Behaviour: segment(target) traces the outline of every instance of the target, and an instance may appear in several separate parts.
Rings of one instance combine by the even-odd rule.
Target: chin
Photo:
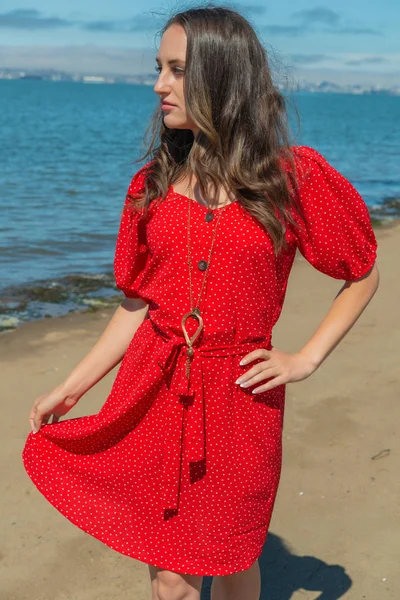
[[[165,126],[171,129],[188,129],[190,128],[187,122],[182,120],[177,119],[171,116],[173,115],[164,115],[163,120]]]

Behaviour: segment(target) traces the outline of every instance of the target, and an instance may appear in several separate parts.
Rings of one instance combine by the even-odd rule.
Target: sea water
[[[13,328],[22,321],[61,314],[71,310],[90,309],[120,300],[113,281],[112,264],[120,213],[131,177],[143,163],[134,162],[144,151],[142,134],[159,99],[150,85],[91,85],[79,83],[26,80],[0,80],[0,149],[1,163],[0,186],[0,330]],[[400,153],[400,96],[295,93],[291,92],[287,97],[295,144],[310,145],[320,152],[354,184],[370,208],[381,204],[385,198],[400,196],[400,178],[398,164]],[[302,127],[298,130],[293,105],[298,107]]]

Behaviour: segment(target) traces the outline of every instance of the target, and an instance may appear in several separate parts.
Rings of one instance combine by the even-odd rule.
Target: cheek
[[[183,86],[180,82],[175,82],[174,95],[177,99],[179,106],[180,111],[185,112],[186,112],[185,107],[185,102]]]

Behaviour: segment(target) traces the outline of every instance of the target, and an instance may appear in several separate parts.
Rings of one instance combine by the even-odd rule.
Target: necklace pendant
[[[192,346],[200,334],[200,333],[203,328],[203,322],[202,318],[199,313],[199,309],[195,308],[187,313],[182,317],[181,325],[187,346],[186,355],[187,355],[186,362],[186,366],[185,373],[188,380],[190,377],[190,366],[191,358],[194,354],[194,350]],[[190,317],[195,318],[199,324],[197,329],[192,337],[190,338],[185,327],[185,321]]]
[[[182,316],[181,326],[188,349],[190,350],[193,344],[196,340],[200,334],[203,328],[203,320],[200,314],[198,309],[193,309]],[[198,322],[198,327],[192,337],[190,338],[185,327],[186,320],[190,317],[195,318]]]

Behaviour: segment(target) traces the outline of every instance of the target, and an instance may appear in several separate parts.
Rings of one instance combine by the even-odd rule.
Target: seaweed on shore
[[[10,286],[0,292],[0,332],[14,329],[24,322],[38,319],[55,317],[76,311],[97,312],[99,309],[117,305],[123,299],[123,295],[116,287],[112,271],[104,274],[70,274],[55,280],[44,280],[19,286]]]
[[[400,218],[400,197],[393,196],[391,197],[385,197],[380,204],[375,205],[370,207],[369,211],[371,216],[371,221],[378,225],[383,224],[389,219],[395,219]]]

